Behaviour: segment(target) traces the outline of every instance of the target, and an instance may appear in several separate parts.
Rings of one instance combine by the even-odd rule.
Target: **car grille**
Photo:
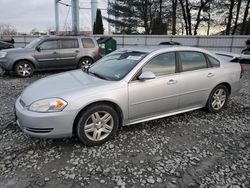
[[[24,127],[25,129],[26,130],[30,132],[37,133],[49,133],[54,129],[52,128],[36,128]]]

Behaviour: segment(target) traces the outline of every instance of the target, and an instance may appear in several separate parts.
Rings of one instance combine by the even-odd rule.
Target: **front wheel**
[[[206,108],[209,109],[207,110],[213,113],[216,113],[220,111],[227,105],[229,94],[229,92],[226,86],[222,85],[220,85],[215,88],[214,88],[209,97]]]
[[[28,77],[33,75],[34,70],[34,66],[32,65],[33,64],[27,61],[22,61],[18,62],[15,66],[15,72],[18,76],[23,77]]]
[[[103,104],[98,104],[100,105],[95,105],[90,107],[84,112],[82,114],[77,123],[77,128],[76,130],[78,138],[86,145],[89,146],[94,146],[102,144],[109,140],[114,136],[117,131],[119,123],[119,119],[116,111],[111,107],[107,105]]]

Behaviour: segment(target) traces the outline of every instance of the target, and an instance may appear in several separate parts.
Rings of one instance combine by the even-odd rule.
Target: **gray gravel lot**
[[[55,73],[38,73],[32,78],[21,79],[11,76],[0,76],[0,97],[1,101],[0,112],[0,187],[87,187],[99,188],[112,187],[165,187],[169,188],[180,187],[227,187],[234,188],[243,187],[250,188],[250,65],[244,65],[247,70],[243,79],[243,86],[239,96],[230,99],[228,107],[218,114],[213,114],[200,110],[127,127],[121,129],[115,139],[101,146],[95,147],[87,147],[83,145],[75,138],[51,140],[47,140],[32,138],[21,132],[14,121],[13,106],[16,99],[23,89],[39,78]]]

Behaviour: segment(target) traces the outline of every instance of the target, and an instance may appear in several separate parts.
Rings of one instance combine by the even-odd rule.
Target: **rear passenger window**
[[[209,55],[207,55],[207,56],[209,60],[209,62],[210,62],[212,67],[219,67],[220,66],[220,62],[216,59],[213,57]]]
[[[205,56],[202,53],[198,52],[179,52],[179,54],[182,66],[182,71],[187,71],[196,70],[200,69],[207,68],[207,64]]]
[[[62,49],[75,48],[79,48],[78,40],[76,39],[62,39],[61,42],[61,47]]]
[[[84,48],[94,48],[95,46],[95,45],[92,39],[90,38],[82,38],[82,43]]]

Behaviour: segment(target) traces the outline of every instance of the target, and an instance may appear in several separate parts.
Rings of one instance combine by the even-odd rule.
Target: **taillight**
[[[243,75],[245,71],[244,72],[244,68],[242,64],[240,64],[241,68],[240,77],[241,79]]]
[[[101,56],[101,48],[99,46],[98,51],[98,56]]]

